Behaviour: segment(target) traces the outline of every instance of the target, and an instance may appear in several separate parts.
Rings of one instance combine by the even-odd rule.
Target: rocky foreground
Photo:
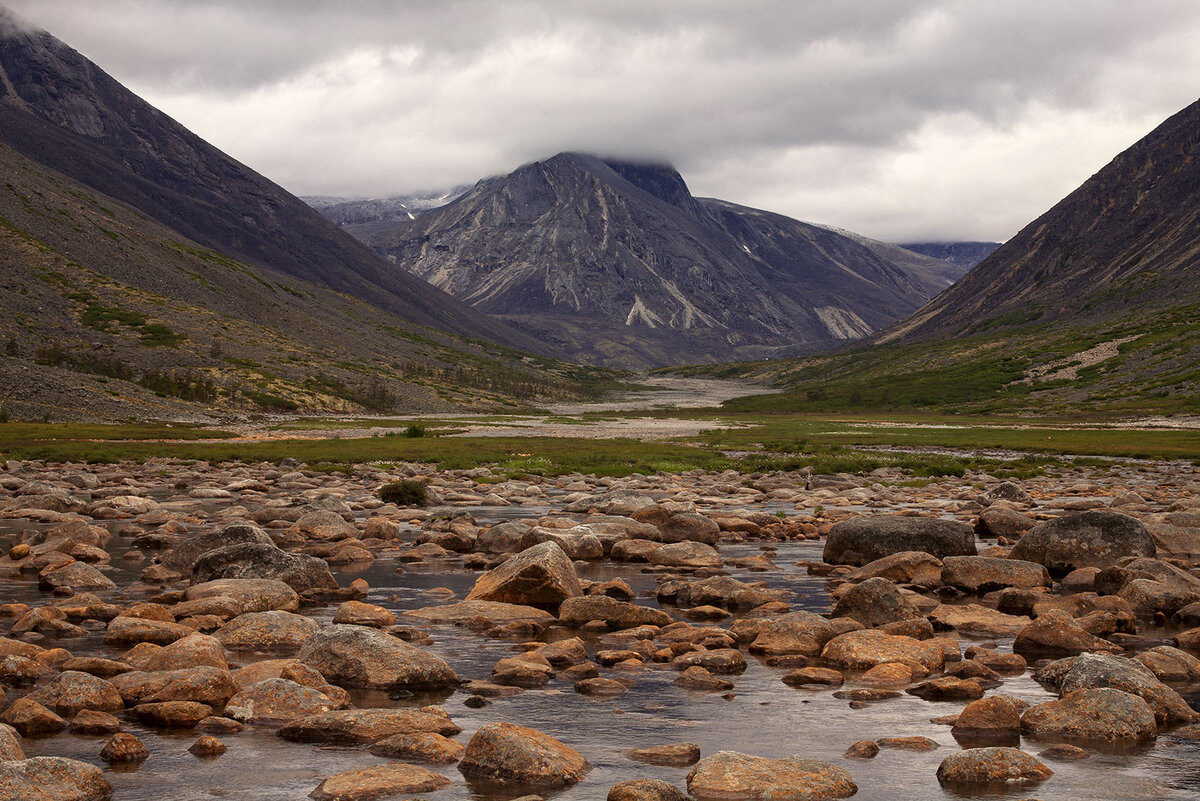
[[[127,729],[195,732],[188,748],[197,759],[221,759],[247,730],[276,732],[285,741],[360,749],[362,767],[328,776],[310,792],[313,798],[345,801],[441,791],[466,784],[480,797],[546,796],[589,780],[588,750],[505,719],[505,705],[518,694],[567,692],[613,700],[664,671],[675,675],[673,692],[736,695],[741,676],[755,660],[779,673],[779,694],[832,695],[865,715],[904,695],[919,698],[959,745],[926,780],[964,793],[1058,781],[1050,764],[1200,737],[1200,716],[1184,697],[1200,686],[1200,470],[1179,464],[1072,471],[1013,484],[979,473],[918,487],[898,469],[857,476],[705,474],[503,480],[484,469],[442,473],[414,464],[390,471],[362,465],[349,475],[314,472],[299,464],[217,465],[157,461],[141,465],[95,466],[8,462],[0,474],[0,527],[8,552],[0,560],[5,637],[0,637],[0,680],[8,690],[0,724],[0,799],[110,799],[112,770],[154,766],[156,753]],[[691,742],[671,742],[625,751],[627,780],[591,789],[610,800],[839,799],[856,794],[855,773],[884,749],[927,751],[940,745],[926,736],[884,736],[846,743],[841,760],[702,750]],[[346,581],[341,568],[380,560],[410,571],[445,564],[478,573],[464,598],[447,589],[425,608],[396,610],[360,579]],[[435,653],[440,633],[452,630],[512,646],[484,677]],[[401,508],[379,499],[379,487],[404,476],[426,481],[435,508]],[[578,574],[599,563],[656,576],[656,587],[640,596],[621,578],[590,582]],[[24,753],[49,738],[91,737],[92,761]],[[777,565],[777,550],[798,540],[823,540],[823,559]],[[1004,689],[1028,674],[1059,697],[1032,705]],[[802,598],[777,583],[797,570],[822,578],[820,599]],[[495,712],[463,743],[454,708]],[[676,782],[638,776],[647,765],[675,767]],[[511,519],[491,525],[477,522],[502,508]],[[442,706],[420,706],[423,693],[440,693]],[[731,557],[749,542],[759,553]]]

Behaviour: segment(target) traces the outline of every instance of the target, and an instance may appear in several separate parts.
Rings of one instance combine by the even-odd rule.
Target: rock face
[[[76,760],[57,757],[35,757],[29,759],[0,762],[0,801],[107,801],[112,798],[112,789],[99,768]]]
[[[857,793],[857,787],[847,771],[830,763],[807,759],[796,756],[772,760],[735,752],[722,751],[700,760],[687,775],[687,789],[697,801],[811,801],[846,798]]]
[[[565,744],[537,730],[505,723],[488,723],[482,727],[471,737],[458,768],[466,775],[492,781],[544,787],[563,787],[573,785],[583,778],[590,766],[583,756]]]
[[[884,515],[873,515],[843,521],[833,526],[828,535],[823,554],[824,561],[831,564],[863,565],[889,555],[907,551],[920,551],[942,559],[948,556],[969,556],[977,554],[973,528],[965,524],[933,518]]]
[[[253,578],[272,579],[284,582],[299,592],[309,589],[337,589],[338,585],[324,560],[304,554],[289,553],[274,546],[260,543],[247,543],[228,546],[207,552],[194,563],[191,581],[195,584],[221,579]]]
[[[1010,553],[1011,558],[1042,564],[1056,573],[1084,567],[1108,568],[1124,556],[1151,557],[1156,556],[1156,547],[1149,531],[1139,520],[1119,513],[1106,511],[1088,511],[1040,523],[1025,534]]]
[[[946,283],[908,265],[940,263],[903,250],[904,260],[891,261],[885,251],[830,230],[726,202],[692,197],[681,176],[671,166],[612,161],[582,154],[564,153],[520,168],[507,176],[482,181],[461,198],[410,221],[347,227],[378,252],[483,311],[499,316],[586,361],[636,369],[664,364],[733,360],[854,338],[908,313]]]
[[[1033,736],[1056,738],[1105,741],[1117,743],[1137,743],[1155,739],[1157,731],[1153,709],[1140,697],[1112,688],[1075,690],[1059,700],[1036,705],[1026,710],[1021,719],[1022,731]]]
[[[560,546],[553,542],[545,542],[522,551],[495,568],[481,575],[466,600],[482,600],[552,608],[556,609],[567,598],[582,596],[583,592],[573,565]]]
[[[437,690],[458,686],[459,677],[443,659],[369,627],[342,625],[331,625],[311,636],[297,655],[298,660],[316,669],[331,683],[346,687],[382,689]]]
[[[1015,748],[990,747],[971,749],[954,753],[946,757],[938,768],[937,775],[939,782],[948,785],[1003,785],[1026,784],[1040,782],[1054,775],[1051,770],[1034,757]]]

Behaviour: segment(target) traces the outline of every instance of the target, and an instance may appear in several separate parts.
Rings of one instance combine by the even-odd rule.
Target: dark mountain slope
[[[531,332],[583,361],[630,367],[721,359],[753,358],[815,351],[869,333],[914,310],[930,294],[906,273],[861,244],[828,229],[718,200],[694,198],[673,167],[603,160],[582,154],[561,154],[545,161],[526,165],[506,176],[485,180],[456,201],[407,221],[345,226],[389,259],[480,309]]]
[[[392,270],[364,247],[285,190],[233,160],[127,90],[89,60],[42,30],[33,30],[0,7],[0,140],[32,159],[131,206],[190,239],[232,257],[281,272],[358,297],[416,323],[533,350],[541,345],[478,313],[409,275]]]
[[[904,243],[899,246],[907,250],[957,265],[965,273],[1001,246],[998,242],[962,241]]]
[[[976,266],[969,274],[907,321],[879,337],[879,341],[927,339],[961,331],[1040,320],[1074,322],[1099,321],[1137,306],[1149,310],[1200,295],[1200,100],[1172,116]]]

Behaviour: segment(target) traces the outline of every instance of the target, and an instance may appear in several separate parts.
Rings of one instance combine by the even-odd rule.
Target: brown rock
[[[842,758],[851,759],[871,759],[878,755],[880,748],[878,744],[870,740],[861,740],[851,745],[844,753]]]
[[[69,730],[73,733],[83,735],[102,735],[115,733],[121,729],[121,722],[111,714],[94,710],[86,709],[77,713],[70,725]]]
[[[224,713],[232,719],[245,723],[264,724],[281,724],[316,714],[333,710],[337,705],[319,691],[282,678],[272,678],[253,684],[230,697]]]
[[[997,695],[973,701],[959,715],[951,731],[952,735],[961,740],[1011,740],[1020,736],[1020,716],[1028,704],[1018,699],[1007,696]]]
[[[991,747],[964,750],[949,755],[942,762],[937,771],[938,781],[944,785],[1009,785],[1040,782],[1054,775],[1052,771],[1032,756],[1015,748]]]
[[[22,760],[0,762],[0,798],[4,801],[99,801],[108,801],[112,796],[112,788],[99,768],[81,761],[58,757],[35,757]]]
[[[891,635],[873,630],[850,631],[835,637],[826,644],[821,655],[823,660],[830,664],[845,669],[865,671],[876,665],[891,662],[903,663],[913,669],[915,675],[924,675],[941,669],[944,663],[944,654],[940,647],[908,637]]]
[[[106,743],[101,751],[100,757],[110,763],[126,763],[143,761],[150,756],[149,750],[141,740],[132,734],[124,733],[115,733]]]
[[[724,801],[730,799],[773,799],[777,801],[810,801],[845,798],[856,794],[857,788],[848,772],[830,763],[796,757],[772,760],[729,751],[722,751],[702,759],[687,775],[688,792],[698,801]]]
[[[292,741],[349,745],[374,743],[392,735],[425,732],[433,732],[450,737],[461,732],[441,707],[425,707],[420,709],[384,709],[338,710],[314,715],[291,722],[278,731],[279,736]]]
[[[461,680],[443,659],[367,626],[331,625],[312,635],[305,643],[296,658],[317,670],[330,682],[342,686],[381,689],[434,690],[457,686]]]
[[[680,767],[693,765],[700,759],[701,751],[700,746],[694,743],[682,742],[642,748],[636,748],[624,752],[625,756],[635,761],[656,765]]]
[[[1120,652],[1121,648],[1086,631],[1068,614],[1059,610],[1053,610],[1039,617],[1019,632],[1013,645],[1013,651],[1027,658],[1063,657],[1090,651]]]
[[[364,801],[406,793],[422,793],[435,791],[451,785],[450,780],[425,768],[394,762],[368,768],[348,771],[330,776],[323,781],[309,796],[319,801]]]
[[[655,779],[637,779],[623,781],[611,787],[605,801],[688,801],[688,797],[675,787],[666,781]]]
[[[537,786],[560,787],[573,785],[583,778],[590,766],[583,756],[563,743],[537,730],[505,723],[488,723],[481,727],[469,741],[459,768],[465,775],[493,781],[512,782]]]
[[[212,714],[212,706],[192,701],[165,701],[139,704],[132,709],[132,714],[140,721],[148,725],[166,728],[193,728],[202,719]]]
[[[311,636],[321,629],[320,624],[308,617],[280,610],[246,613],[232,619],[217,631],[214,637],[224,647],[234,651],[263,651],[289,653],[299,650]]]
[[[210,735],[202,736],[188,748],[189,752],[200,757],[213,757],[221,755],[227,751],[227,746],[217,738]]]
[[[394,759],[413,760],[435,763],[451,764],[460,760],[464,752],[464,745],[434,732],[415,732],[392,735],[375,742],[369,749],[373,755]]]
[[[556,608],[567,598],[582,596],[583,592],[572,562],[555,542],[545,542],[527,549],[513,556],[496,568],[481,574],[466,600],[483,600]]]
[[[881,738],[875,741],[878,746],[882,748],[919,752],[926,752],[938,749],[937,742],[925,736],[908,736],[906,737],[889,737]]]
[[[124,709],[124,704],[121,695],[114,686],[105,680],[85,673],[74,671],[68,671],[58,675],[51,681],[35,690],[27,696],[27,700],[33,701],[65,717],[71,717],[84,708],[110,712]]]
[[[694,666],[686,669],[675,680],[675,684],[687,689],[703,691],[722,691],[732,689],[735,685],[727,680],[712,675],[711,671],[699,666]]]
[[[59,733],[68,727],[67,722],[50,710],[38,703],[27,698],[17,698],[0,716],[0,722],[9,725],[23,736],[29,736]]]
[[[1033,736],[1130,743],[1144,742],[1155,739],[1157,731],[1153,709],[1141,698],[1116,689],[1103,688],[1076,690],[1059,700],[1038,704],[1025,711],[1021,720],[1022,731]]]

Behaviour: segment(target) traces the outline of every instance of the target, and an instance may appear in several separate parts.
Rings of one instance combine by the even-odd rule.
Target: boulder
[[[460,771],[469,777],[492,781],[544,787],[563,787],[575,784],[583,778],[590,766],[583,756],[565,744],[537,730],[506,723],[489,723],[482,726],[472,737],[459,764]]]
[[[1134,659],[1148,668],[1160,681],[1189,682],[1200,680],[1200,659],[1172,646],[1158,646],[1137,654]]]
[[[773,801],[813,801],[846,798],[857,793],[857,787],[847,771],[830,763],[794,756],[778,759],[767,759],[731,751],[721,751],[702,759],[687,775],[687,790],[698,801],[727,801],[734,799]]]
[[[1024,712],[1021,720],[1022,732],[1037,737],[1107,741],[1114,743],[1132,744],[1153,740],[1157,735],[1154,711],[1142,698],[1113,688],[1078,689],[1059,700],[1035,705]]]
[[[924,586],[935,586],[941,583],[942,561],[928,553],[917,551],[902,551],[879,558],[856,569],[848,576],[851,580],[860,581],[875,577],[884,578],[899,584],[912,584]]]
[[[333,622],[339,624],[365,625],[376,627],[387,627],[395,624],[396,620],[395,614],[384,607],[359,601],[351,600],[340,604],[333,618]]]
[[[274,543],[266,532],[252,523],[240,521],[228,524],[216,531],[194,535],[181,539],[177,545],[162,555],[160,561],[163,566],[184,576],[191,575],[193,566],[201,556],[211,551],[230,546],[245,544],[262,544],[274,547]]]
[[[126,705],[134,705],[145,702],[180,701],[192,701],[216,707],[222,705],[237,689],[228,670],[202,664],[195,667],[172,670],[148,672],[137,671],[124,673],[114,677],[111,682],[121,695]]]
[[[944,663],[944,654],[941,648],[934,644],[917,640],[906,636],[897,636],[871,629],[848,632],[835,637],[826,644],[821,653],[822,660],[838,668],[865,671],[877,665],[892,662],[908,665],[918,677],[941,670]]]
[[[700,758],[701,752],[700,746],[694,743],[682,742],[634,749],[624,752],[625,756],[635,761],[656,765],[679,767],[693,766]]]
[[[112,796],[112,788],[100,769],[85,762],[66,758],[49,756],[0,762],[0,801],[108,801]]]
[[[669,782],[657,779],[636,779],[623,781],[613,786],[607,794],[606,801],[688,801],[688,797]]]
[[[149,750],[142,740],[132,734],[124,733],[114,733],[105,744],[100,753],[100,758],[109,763],[140,763],[150,756]]]
[[[321,627],[314,619],[284,611],[268,611],[242,614],[222,626],[214,635],[215,640],[231,651],[259,651],[292,653],[301,648]]]
[[[150,702],[137,705],[130,711],[138,720],[147,725],[165,728],[194,728],[199,721],[213,714],[212,706],[192,701],[164,701],[162,702]]]
[[[674,658],[671,664],[675,669],[683,671],[693,667],[701,667],[713,674],[739,674],[745,671],[747,667],[747,662],[740,652],[731,648],[693,651],[682,654]]]
[[[21,736],[13,727],[6,724],[0,724],[0,763],[15,760],[24,760],[26,757],[20,744]]]
[[[232,579],[220,579],[191,585],[185,592],[185,604],[193,604],[192,608],[183,610],[191,614],[211,613],[198,606],[198,602],[215,598],[226,599],[234,604],[230,617],[249,612],[260,612],[278,610],[295,612],[299,607],[299,597],[295,589],[282,581],[271,579],[236,578]],[[176,614],[183,617],[177,605]]]
[[[976,604],[940,604],[929,613],[929,618],[935,626],[944,629],[953,629],[965,635],[979,637],[1008,637],[1015,636],[1032,622],[1029,617],[1006,614],[991,608]]]
[[[686,568],[719,568],[722,564],[722,560],[717,550],[710,545],[702,542],[690,541],[683,541],[664,545],[656,545],[648,555],[647,560],[656,565],[660,566]]]
[[[1116,512],[1091,510],[1043,522],[1028,531],[1010,552],[1010,558],[1039,563],[1059,575],[1081,567],[1107,568],[1123,557],[1155,557],[1156,547],[1148,530],[1139,520]]]
[[[1062,674],[1058,686],[1059,694],[1066,695],[1078,690],[1111,687],[1140,697],[1148,703],[1154,711],[1157,725],[1161,728],[1176,724],[1197,722],[1200,717],[1177,692],[1164,684],[1144,665],[1137,660],[1105,654],[1084,654],[1070,659],[1070,667],[1065,673],[1045,669],[1040,675]]]
[[[937,771],[938,781],[944,785],[990,785],[1007,787],[1018,784],[1030,784],[1042,781],[1053,775],[1053,771],[1031,755],[1016,748],[1002,747],[985,747],[965,750],[950,754],[942,762]]]
[[[1032,505],[1033,500],[1029,493],[1019,485],[1011,481],[1004,481],[983,492],[978,499],[982,506],[990,506],[1000,501],[1004,501],[1015,504]]]
[[[392,735],[375,742],[369,749],[372,754],[390,759],[413,760],[434,763],[451,764],[460,760],[464,751],[464,745],[435,732],[414,732]]]
[[[600,540],[588,526],[582,525],[567,529],[554,529],[534,526],[523,534],[519,543],[520,550],[525,550],[535,545],[547,542],[555,542],[571,560],[595,560],[603,557],[604,550]]]
[[[566,513],[584,513],[593,511],[605,515],[630,516],[638,511],[655,505],[655,501],[650,497],[636,491],[622,490],[615,490],[586,496],[569,504],[562,509]]]
[[[1003,506],[993,506],[984,510],[977,519],[974,527],[977,534],[982,537],[989,538],[1003,537],[1013,540],[1020,538],[1027,531],[1035,525],[1037,521],[1033,518],[1014,509]]]
[[[480,575],[466,600],[484,600],[551,608],[555,609],[567,598],[582,596],[583,591],[573,565],[561,548],[554,542],[546,542],[527,549],[513,556],[497,567]]]
[[[973,593],[984,593],[1008,587],[1027,589],[1052,586],[1052,581],[1046,568],[1040,564],[1015,559],[975,556],[961,557],[947,557],[943,562],[942,580],[945,584]]]
[[[810,612],[802,611],[787,614],[768,622],[759,632],[749,647],[750,652],[765,655],[796,655],[817,656],[837,632],[833,625],[825,618]]]
[[[258,724],[281,724],[320,713],[332,711],[337,705],[321,692],[286,679],[276,678],[260,681],[238,692],[227,700],[225,715],[240,722]]]
[[[446,623],[459,624],[481,620],[493,626],[512,622],[525,621],[547,624],[554,621],[554,616],[545,610],[530,606],[492,601],[471,600],[438,606],[428,607],[403,612],[403,616],[429,623]]]
[[[1019,740],[1021,715],[1028,704],[1016,698],[1000,695],[994,695],[970,702],[959,715],[952,728],[951,733],[956,739],[978,741]]]
[[[372,628],[339,624],[327,627],[309,637],[297,656],[298,660],[316,669],[332,684],[349,687],[396,690],[438,690],[458,686],[460,678],[443,659]]]
[[[948,556],[976,554],[974,530],[966,524],[933,518],[892,515],[871,515],[851,519],[835,524],[828,534],[823,554],[824,561],[831,564],[847,564],[860,566],[889,555],[907,551],[920,551],[942,559]]]
[[[617,600],[603,595],[591,595],[564,599],[559,610],[559,621],[565,625],[579,627],[591,621],[604,621],[610,629],[617,630],[633,628],[643,625],[666,626],[673,622],[672,618],[662,610]]]
[[[275,546],[261,543],[246,543],[219,548],[205,553],[195,562],[192,572],[192,584],[199,584],[219,579],[240,579],[249,578],[272,579],[284,582],[298,592],[309,589],[337,589],[338,585],[324,560],[304,554],[289,553]]]
[[[315,714],[288,723],[277,732],[279,736],[290,741],[344,745],[372,744],[394,735],[431,732],[447,736],[457,735],[461,730],[440,707],[426,707],[418,709],[368,709],[338,710]]]
[[[72,717],[83,709],[111,712],[123,709],[124,705],[120,692],[108,681],[88,674],[76,671],[66,671],[30,693],[25,699],[38,703],[64,717]]]
[[[199,633],[195,633],[167,645],[158,650],[148,658],[145,667],[146,671],[159,671],[180,669],[204,665],[212,666],[224,670],[229,668],[222,645],[218,638]]]
[[[364,801],[406,793],[421,793],[432,792],[448,786],[452,783],[448,778],[424,768],[397,762],[348,771],[329,776],[308,795],[317,801]]]
[[[908,620],[922,617],[921,613],[911,602],[907,600],[890,580],[880,577],[868,579],[851,587],[837,602],[832,614],[834,618],[849,617],[868,627],[875,627],[903,620]]]
[[[9,726],[25,737],[39,735],[57,734],[68,727],[67,721],[37,702],[26,697],[15,699],[0,715],[0,722]]]
[[[1070,615],[1060,610],[1052,610],[1037,618],[1018,633],[1013,645],[1013,651],[1027,659],[1054,658],[1079,654],[1088,651],[1100,651],[1119,652],[1121,648],[1108,641],[1089,633]]]
[[[152,643],[158,645],[166,645],[196,633],[194,629],[178,623],[122,615],[115,618],[109,622],[105,637],[105,645],[112,647],[126,646],[138,643]]]

